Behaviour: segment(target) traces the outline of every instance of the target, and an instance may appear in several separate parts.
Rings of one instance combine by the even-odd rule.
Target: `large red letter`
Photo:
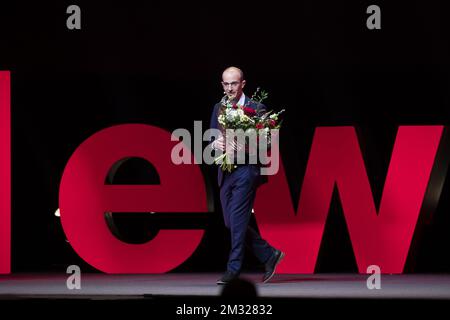
[[[414,231],[423,202],[443,130],[443,126],[401,126],[398,131],[385,183],[378,214],[374,202],[363,159],[354,127],[320,127],[316,129],[300,196],[297,215],[293,209],[282,163],[278,174],[270,177],[269,183],[262,186],[258,193],[255,205],[255,210],[262,234],[276,246],[286,251],[286,259],[279,269],[283,273],[313,273],[320,245],[334,187],[338,190],[358,267],[360,273],[365,273],[369,265],[378,265],[383,273],[402,273]]]
[[[11,253],[11,148],[10,144],[11,139],[10,112],[10,73],[6,71],[0,71],[0,274],[7,274],[11,272],[10,265]]]
[[[207,212],[207,203],[205,185],[201,171],[197,165],[174,165],[171,160],[171,149],[178,142],[172,142],[170,133],[159,128],[147,125],[131,124],[115,126],[105,129],[93,135],[79,146],[70,159],[64,171],[60,187],[60,205],[62,225],[70,243],[75,250],[86,262],[107,273],[163,273],[175,268],[189,258],[202,239],[204,230],[160,230],[154,239],[144,244],[129,244],[122,242],[113,236],[107,226],[104,216],[105,212]],[[112,165],[123,158],[139,157],[147,160],[155,166],[160,178],[160,185],[105,185],[105,179]]]

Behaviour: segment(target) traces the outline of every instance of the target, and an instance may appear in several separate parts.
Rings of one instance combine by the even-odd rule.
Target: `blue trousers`
[[[249,224],[257,188],[259,184],[260,172],[260,168],[255,165],[245,165],[237,167],[233,172],[225,174],[220,191],[220,198],[226,227],[230,230],[231,236],[231,248],[227,266],[227,270],[236,273],[241,271],[244,255],[245,248],[246,244],[261,263],[265,263],[274,255],[274,249],[262,238],[257,229],[252,228]]]

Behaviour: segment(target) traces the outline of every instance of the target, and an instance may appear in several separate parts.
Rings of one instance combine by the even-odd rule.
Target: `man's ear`
[[[242,88],[245,86],[246,82],[246,80],[242,80]]]

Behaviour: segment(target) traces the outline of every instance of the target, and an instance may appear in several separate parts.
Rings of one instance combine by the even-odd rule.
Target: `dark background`
[[[214,2],[206,3],[157,1],[113,3],[98,1],[1,2],[0,7],[0,70],[12,70],[12,202],[12,272],[65,271],[69,264],[79,264],[84,271],[97,271],[81,260],[66,241],[59,220],[54,214],[58,204],[58,188],[65,165],[78,145],[97,131],[116,124],[129,123],[145,123],[171,130],[182,127],[192,129],[194,120],[201,120],[208,124],[213,105],[223,96],[219,78],[224,68],[234,64],[244,70],[247,82],[246,93],[250,96],[259,85],[271,94],[266,102],[270,108],[287,110],[281,136],[281,151],[293,200],[296,205],[315,126],[351,125],[357,128],[375,201],[378,206],[398,124],[448,124],[450,119],[449,20],[444,2],[416,1],[339,1],[305,0],[268,5],[262,3]],[[133,243],[149,240],[160,227],[201,227],[206,229],[205,237],[193,256],[174,271],[224,271],[228,250],[228,232],[224,229],[217,191],[215,187],[215,210],[204,218],[192,212],[186,220],[166,221],[163,216],[112,215],[123,240]],[[450,180],[446,179],[438,205],[430,220],[422,220],[416,231],[405,272],[450,272],[450,227],[449,208]],[[339,199],[334,195],[315,272],[357,272],[356,266]],[[151,165],[140,161],[130,161],[116,176],[114,183],[158,183],[158,177]],[[75,3],[81,7],[82,30],[66,29],[66,7]],[[366,29],[366,8],[372,4],[380,5],[382,30]],[[215,186],[215,170],[202,165],[206,180]],[[260,268],[252,256],[247,255],[245,268],[252,270]]]

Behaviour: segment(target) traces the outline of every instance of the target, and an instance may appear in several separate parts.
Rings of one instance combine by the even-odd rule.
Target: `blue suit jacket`
[[[249,107],[257,111],[258,114],[264,113],[266,112],[266,108],[263,104],[250,100],[246,95],[245,98],[245,103],[244,103],[246,107]],[[211,117],[210,124],[210,128],[219,129],[220,129],[218,121],[218,114],[221,104],[222,103],[218,103],[214,106],[213,111]],[[224,176],[228,172],[223,172],[219,166],[218,169],[218,183],[219,187],[221,187],[223,182]],[[261,177],[259,178],[260,184],[266,183],[268,180],[266,175],[260,176]],[[212,138],[211,143],[213,140]]]

